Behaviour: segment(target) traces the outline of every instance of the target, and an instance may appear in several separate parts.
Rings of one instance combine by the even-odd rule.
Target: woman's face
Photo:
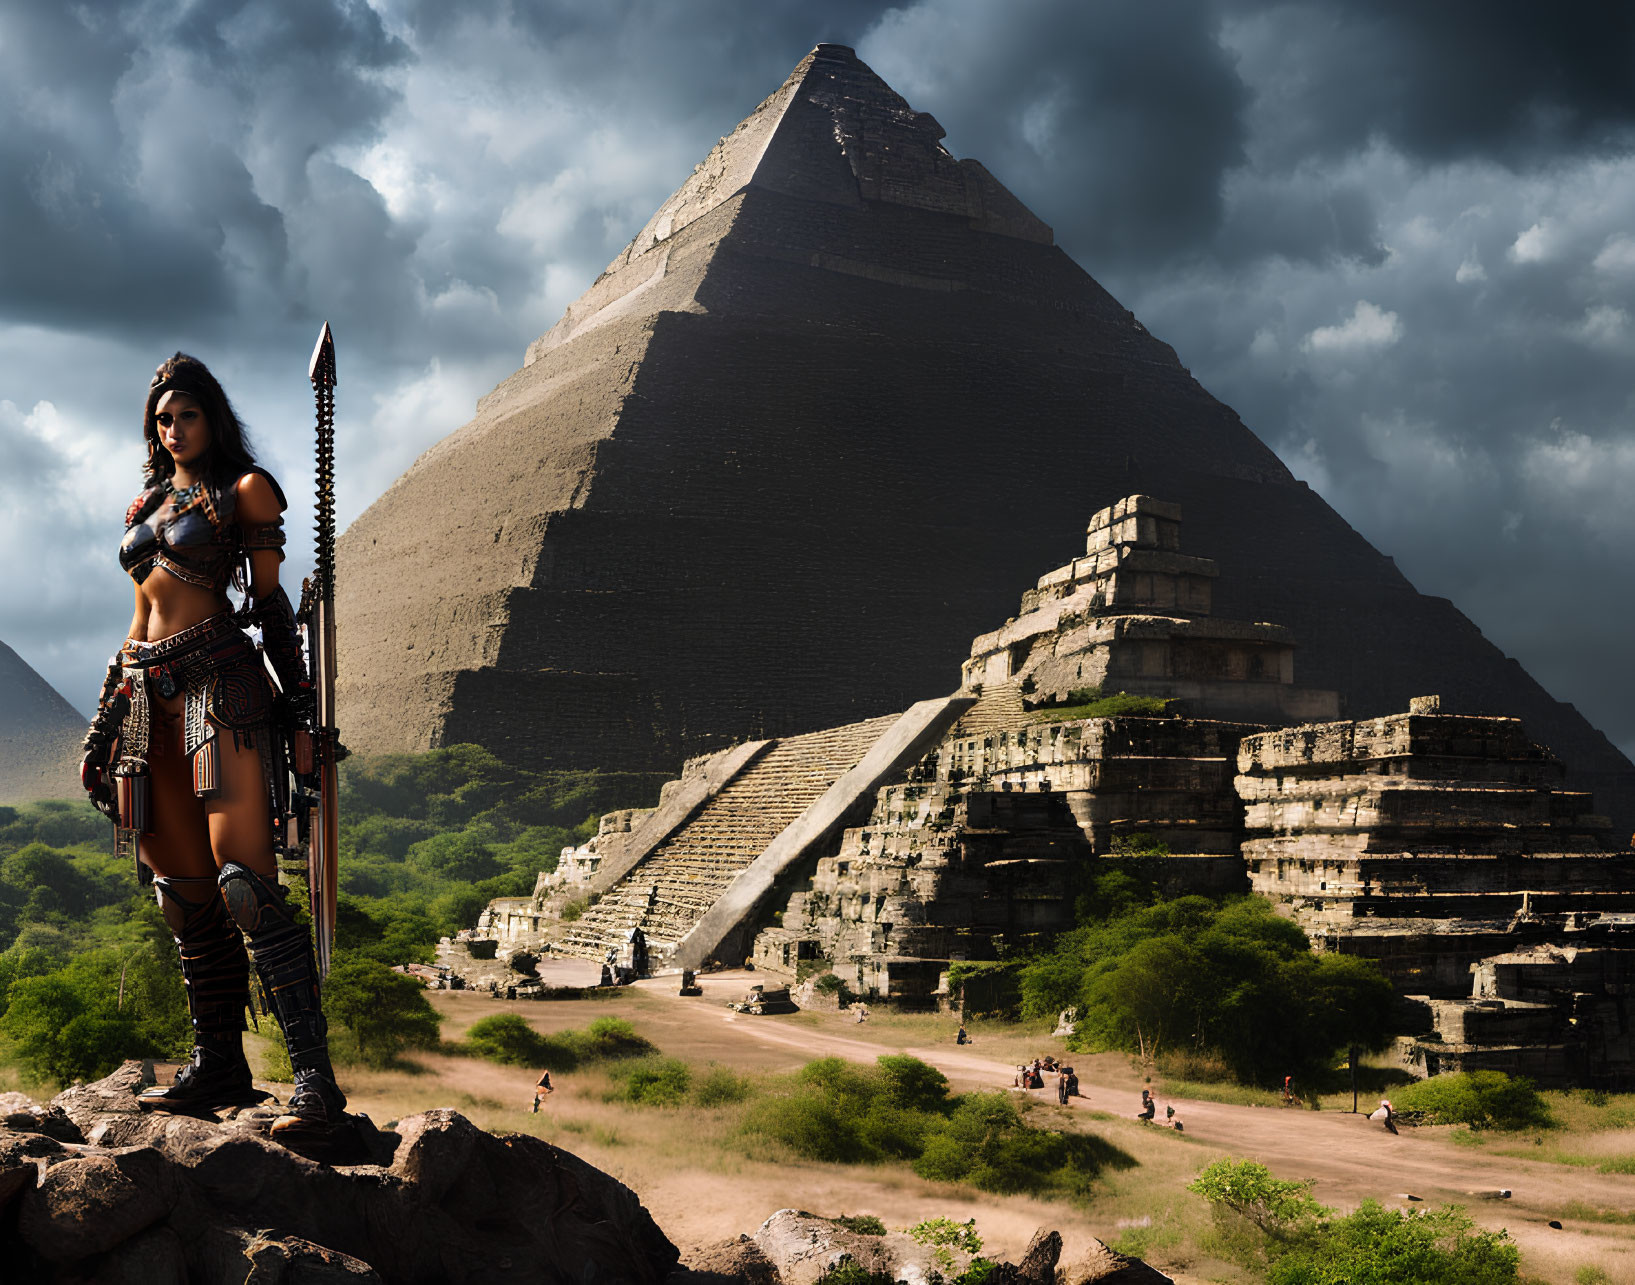
[[[201,461],[213,442],[209,424],[197,400],[189,394],[173,390],[165,393],[156,405],[155,420],[159,441],[171,455],[177,467],[190,469]]]

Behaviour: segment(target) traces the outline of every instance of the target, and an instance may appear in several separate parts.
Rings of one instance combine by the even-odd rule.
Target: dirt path
[[[1502,1156],[1451,1142],[1448,1131],[1408,1129],[1396,1137],[1348,1112],[1269,1109],[1160,1097],[1160,1107],[1174,1105],[1202,1165],[1216,1153],[1258,1159],[1284,1178],[1315,1178],[1314,1196],[1324,1203],[1349,1210],[1368,1197],[1401,1207],[1410,1193],[1430,1205],[1461,1203],[1484,1226],[1507,1229],[1525,1254],[1525,1271],[1548,1280],[1572,1281],[1577,1266],[1594,1262],[1615,1282],[1635,1282],[1635,1227],[1562,1219],[1571,1201],[1602,1209],[1635,1209],[1635,1177]],[[816,1057],[835,1056],[870,1064],[884,1052],[907,1052],[941,1069],[957,1090],[1009,1088],[1016,1068],[993,1051],[904,1039],[886,1023],[857,1025],[846,1014],[748,1017],[725,1009],[723,999],[741,994],[752,975],[710,976],[703,999],[678,999],[671,980],[644,981],[615,999],[555,1004],[514,1004],[443,992],[436,996],[449,1039],[489,1012],[517,1012],[544,1031],[583,1025],[606,1013],[633,1020],[667,1054],[693,1061],[717,1060],[743,1069],[790,1070]],[[660,1168],[628,1176],[679,1244],[748,1230],[776,1206],[768,1201],[855,1210],[877,1204],[891,1218],[892,1182],[874,1170],[849,1178],[823,1167],[790,1173],[787,1188],[760,1175],[743,1190],[725,1176]],[[459,1062],[437,1071],[459,1076],[467,1092],[511,1102],[524,1100],[533,1075],[518,1070]],[[1089,1128],[1099,1112],[1133,1118],[1138,1092],[1114,1074],[1082,1075],[1084,1097],[1072,1103]],[[1024,1244],[1031,1220],[1063,1222],[1062,1208],[1009,1201],[1005,1215]],[[997,1217],[992,1198],[974,1197],[970,1211],[987,1225]],[[1138,1148],[1147,1131],[1124,1129],[1119,1145]],[[1059,1043],[1041,1038],[1039,1052],[1060,1051]],[[1513,1193],[1507,1200],[1483,1198],[1501,1188]],[[1028,1096],[1054,1103],[1049,1089]],[[1005,1241],[1013,1231],[1001,1221]]]

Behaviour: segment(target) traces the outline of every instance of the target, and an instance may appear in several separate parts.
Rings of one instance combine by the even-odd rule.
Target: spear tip
[[[334,387],[337,382],[334,344],[330,326],[326,320],[316,343],[309,366],[309,380],[316,387],[321,384],[328,387]]]

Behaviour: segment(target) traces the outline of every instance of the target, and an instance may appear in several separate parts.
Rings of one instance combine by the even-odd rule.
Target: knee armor
[[[331,1080],[327,1054],[327,1025],[322,1013],[310,934],[305,926],[296,922],[281,886],[234,861],[223,864],[218,880],[223,904],[246,938],[268,1002],[285,1035],[292,1065],[298,1072],[306,1065],[319,1066]]]

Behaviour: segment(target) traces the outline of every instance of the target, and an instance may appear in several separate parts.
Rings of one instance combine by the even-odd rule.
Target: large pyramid
[[[1192,551],[1220,564],[1217,614],[1286,624],[1298,645],[1296,681],[1342,692],[1348,716],[1384,715],[1429,692],[1455,710],[1515,714],[1566,760],[1626,832],[1635,821],[1635,767],[1570,706],[1555,701],[1446,600],[1424,596],[1193,378],[1172,352],[1057,247],[1049,230],[976,161],[953,158],[935,119],[913,109],[844,46],[821,45],[714,151],[466,424],[423,455],[340,539],[340,699],[347,742],[370,752],[477,740],[508,757],[561,766],[675,767],[683,755],[742,739],[848,723],[954,689],[970,638],[1009,612],[1017,585],[1082,541],[1085,515],[1136,491],[1180,501]]]
[[[0,641],[0,804],[13,804],[45,799],[84,798],[78,775],[81,742],[87,721],[48,683],[9,646]]]

